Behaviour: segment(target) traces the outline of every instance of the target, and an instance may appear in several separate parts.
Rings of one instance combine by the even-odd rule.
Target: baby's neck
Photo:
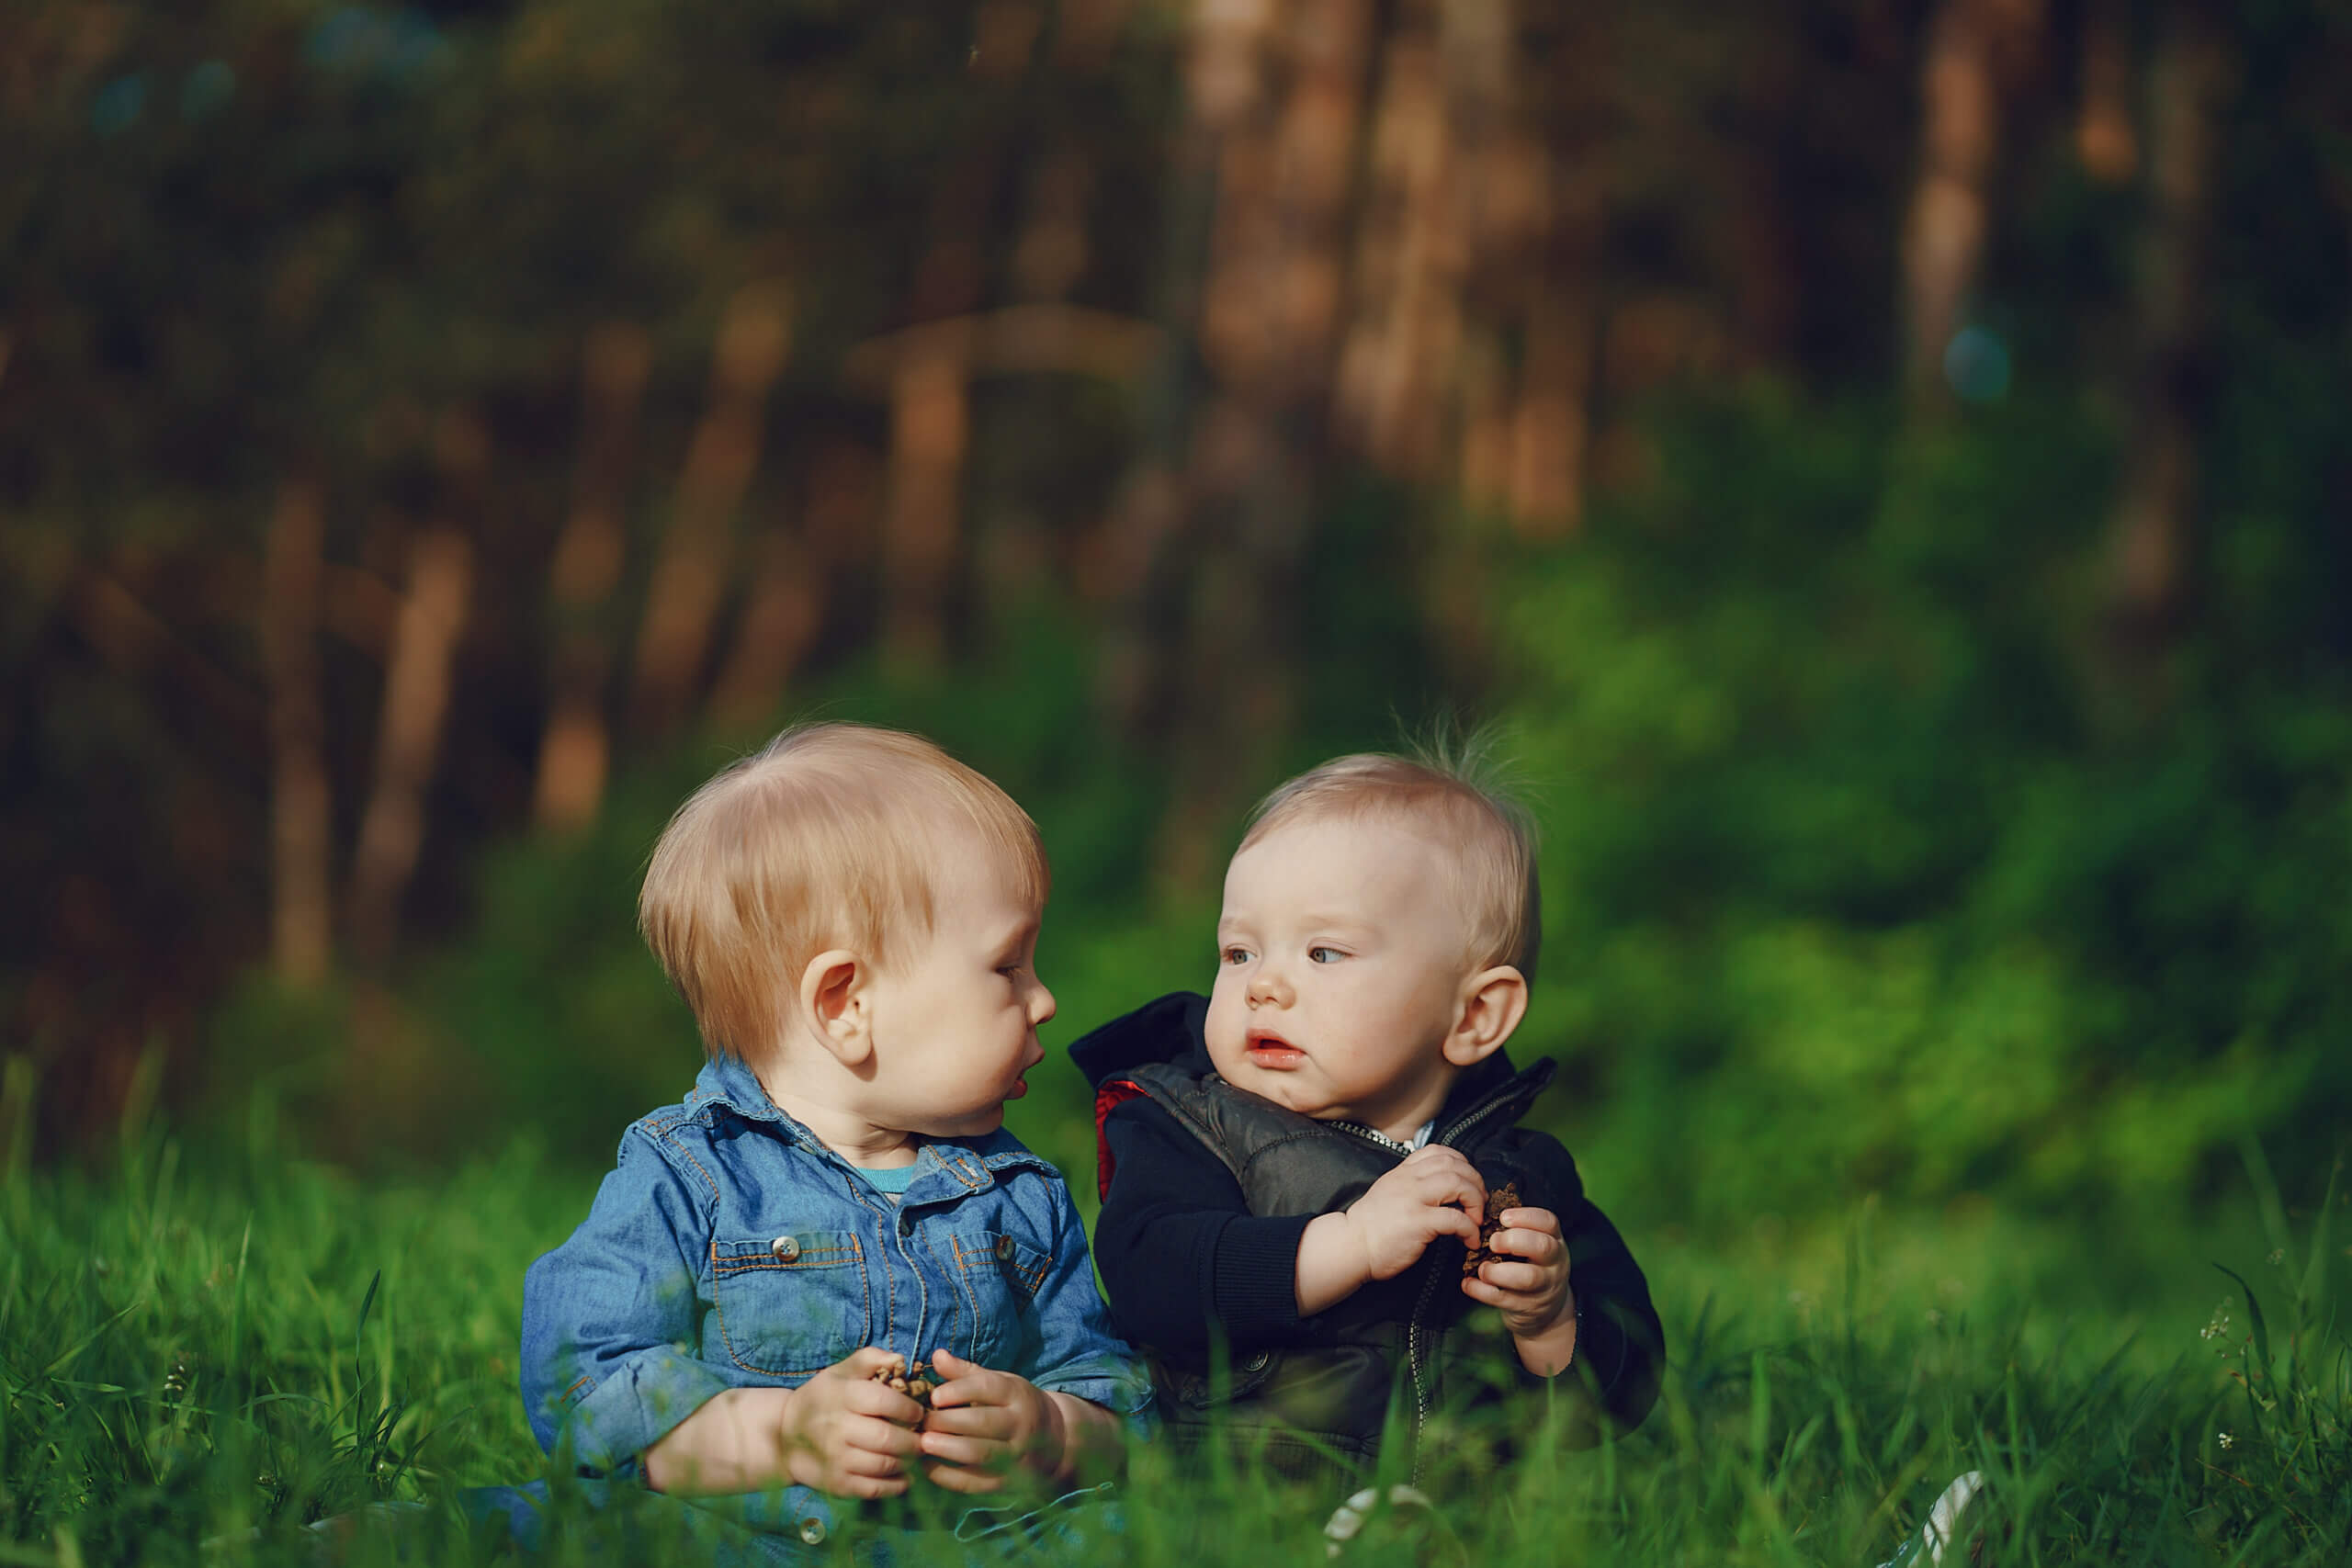
[[[864,1116],[801,1090],[772,1068],[755,1074],[772,1103],[806,1127],[825,1145],[854,1167],[874,1169],[898,1168],[911,1164],[917,1156],[922,1142],[921,1135],[902,1129],[878,1127]]]
[[[1354,1116],[1342,1116],[1339,1119],[1359,1121],[1396,1142],[1411,1145],[1422,1128],[1439,1116],[1457,1075],[1448,1071],[1432,1082],[1423,1082],[1410,1096]]]

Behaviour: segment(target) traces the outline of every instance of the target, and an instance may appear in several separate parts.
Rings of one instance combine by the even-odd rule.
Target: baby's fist
[[[1498,1217],[1498,1227],[1482,1248],[1486,1258],[1463,1280],[1463,1290],[1476,1300],[1498,1308],[1511,1335],[1521,1339],[1555,1333],[1574,1318],[1574,1304],[1569,1284],[1570,1260],[1556,1215],[1545,1209],[1520,1207],[1504,1211]]]
[[[1344,1213],[1351,1233],[1361,1248],[1367,1279],[1391,1279],[1415,1265],[1434,1238],[1451,1235],[1476,1246],[1485,1196],[1484,1183],[1466,1157],[1454,1148],[1432,1145],[1412,1152],[1398,1167],[1382,1177]]]

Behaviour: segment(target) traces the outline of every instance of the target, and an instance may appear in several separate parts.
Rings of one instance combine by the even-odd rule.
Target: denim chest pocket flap
[[[1022,1319],[1035,1311],[1033,1303],[1053,1263],[1052,1255],[1025,1238],[996,1228],[950,1238],[958,1278],[973,1313],[975,1353],[982,1361],[1016,1350],[1026,1337]]]
[[[786,1230],[771,1235],[714,1239],[711,1246],[712,1290],[718,1327],[728,1359],[745,1370],[776,1376],[803,1377],[822,1370],[872,1341],[871,1283],[865,1246],[854,1230]]]

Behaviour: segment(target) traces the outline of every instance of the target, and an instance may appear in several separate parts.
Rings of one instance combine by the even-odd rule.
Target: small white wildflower
[[[2208,1323],[2200,1332],[2200,1337],[2210,1340],[2227,1335],[2231,1322],[2229,1304],[2225,1300],[2217,1305]]]
[[[2226,1450],[2233,1446],[2233,1435],[2230,1432],[2225,1430],[2218,1433],[2218,1439],[2220,1447]]]

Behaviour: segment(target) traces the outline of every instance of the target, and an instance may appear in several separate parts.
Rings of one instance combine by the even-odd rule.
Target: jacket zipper
[[[1421,1468],[1421,1438],[1428,1413],[1428,1396],[1423,1371],[1425,1319],[1439,1281],[1439,1271],[1432,1264],[1408,1327],[1408,1359],[1416,1395],[1412,1459],[1408,1481],[1417,1485]],[[1453,1142],[1503,1108],[1516,1097],[1508,1091],[1511,1085],[1447,1126],[1434,1133],[1429,1142],[1435,1145],[1454,1146]]]
[[[1364,1125],[1344,1122],[1335,1122],[1328,1124],[1336,1129],[1350,1133],[1387,1151],[1404,1156],[1413,1152],[1412,1147]]]
[[[1429,1394],[1424,1370],[1424,1321],[1438,1283],[1438,1269],[1431,1265],[1408,1324],[1407,1345],[1408,1366],[1414,1391],[1415,1411],[1411,1435],[1413,1457],[1408,1482],[1418,1484],[1421,1461],[1420,1440],[1428,1415]],[[1518,1083],[1516,1079],[1445,1127],[1433,1133],[1430,1145],[1454,1146],[1454,1141],[1512,1101]],[[1336,1121],[1329,1125],[1355,1135],[1401,1157],[1414,1152],[1410,1146],[1362,1124]]]
[[[1430,1144],[1452,1146],[1454,1140],[1475,1127],[1477,1123],[1500,1111],[1516,1097],[1499,1089],[1496,1095],[1470,1111],[1449,1126],[1433,1134]],[[1507,1091],[1516,1084],[1504,1087]]]

